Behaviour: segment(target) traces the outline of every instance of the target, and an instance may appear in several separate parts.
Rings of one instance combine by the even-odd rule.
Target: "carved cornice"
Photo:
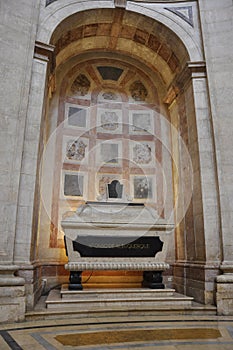
[[[36,41],[35,45],[34,54],[34,58],[36,58],[40,60],[45,62],[50,63],[50,71],[52,72],[54,70],[55,66],[54,51],[55,47],[51,45],[46,44],[41,42]]]
[[[200,61],[196,62],[187,62],[187,63],[183,69],[176,77],[170,86],[168,90],[167,94],[164,99],[164,103],[170,105],[184,89],[186,84],[192,79],[205,78],[206,78],[206,63],[203,61]]]
[[[177,76],[175,80],[174,85],[177,85],[178,88],[183,88],[190,79],[199,78],[205,78],[206,76],[206,63],[203,61],[200,61],[196,62],[187,62],[187,63],[183,70]]]
[[[46,62],[48,66],[48,94],[49,98],[51,98],[54,91],[55,91],[56,87],[55,74],[54,75],[55,65],[55,58],[54,51],[55,47],[41,42],[36,41],[34,51],[34,58],[41,61]]]

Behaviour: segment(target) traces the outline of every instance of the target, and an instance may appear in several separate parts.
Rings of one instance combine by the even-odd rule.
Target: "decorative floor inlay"
[[[159,340],[173,340],[196,339],[216,339],[221,337],[221,333],[218,329],[210,328],[192,328],[188,329],[182,328],[178,328],[176,329],[158,329],[150,330],[146,329],[138,330],[120,331],[92,332],[86,333],[64,334],[56,336],[55,339],[65,346],[83,346],[90,345],[111,344],[115,343],[136,342],[145,342]]]
[[[134,316],[130,315],[126,316],[109,317],[102,315],[90,317],[86,317],[61,319],[57,318],[49,320],[47,317],[43,320],[37,320],[11,324],[0,325],[0,350],[7,350],[98,350],[154,350],[233,350],[233,317],[203,316],[184,316],[180,315],[174,316]]]

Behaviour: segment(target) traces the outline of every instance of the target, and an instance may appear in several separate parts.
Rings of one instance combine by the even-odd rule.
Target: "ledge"
[[[162,262],[157,262],[153,260],[146,259],[146,261],[141,259],[135,258],[135,260],[128,260],[124,259],[115,261],[103,261],[103,259],[97,260],[99,259],[92,258],[92,260],[82,259],[82,261],[70,262],[65,265],[65,269],[71,271],[97,270],[124,270],[147,271],[163,271],[169,269],[169,264]]]

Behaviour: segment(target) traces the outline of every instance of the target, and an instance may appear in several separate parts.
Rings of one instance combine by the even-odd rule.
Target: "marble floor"
[[[233,317],[207,316],[186,316],[179,315],[175,316],[132,316],[110,317],[98,317],[74,319],[62,319],[27,321],[19,323],[0,325],[0,350],[40,350],[44,349],[51,350],[71,349],[85,350],[105,350],[109,349],[113,350],[140,349],[151,350],[149,349],[168,350],[233,350]]]

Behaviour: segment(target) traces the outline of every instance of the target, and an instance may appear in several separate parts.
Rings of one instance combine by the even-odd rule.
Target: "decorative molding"
[[[138,270],[145,271],[163,271],[169,269],[169,264],[162,262],[156,262],[154,258],[145,258],[147,259],[133,258],[129,259],[125,258],[113,258],[118,261],[113,261],[102,258],[96,258],[88,259],[82,258],[80,261],[70,262],[65,265],[66,270],[74,271],[95,270],[135,270],[140,271]]]
[[[68,142],[66,150],[66,157],[70,160],[82,161],[85,157],[85,150],[87,146],[88,145],[84,143],[83,140],[72,140]]]
[[[200,78],[205,78],[206,76],[206,65],[205,61],[198,61],[196,62],[188,62],[184,68],[181,72],[177,77],[175,82],[176,84],[175,85],[179,88],[183,88],[186,83],[191,79]]]
[[[46,7],[56,1],[58,0],[46,0],[45,7]]]
[[[88,92],[90,88],[91,84],[88,78],[83,74],[79,74],[74,81],[71,87],[71,92],[75,94],[77,93],[78,95],[85,96]]]
[[[126,8],[127,2],[127,0],[114,0],[114,6],[117,8]]]
[[[166,104],[171,105],[172,103],[176,98],[179,93],[179,89],[173,86],[169,86],[171,87],[169,88],[167,93],[163,101]]]
[[[54,54],[55,46],[46,44],[41,42],[36,41],[35,43],[34,54],[34,58],[50,63],[50,70],[53,71],[55,64]]]
[[[181,7],[173,7],[165,8],[165,10],[167,10],[173,13],[182,19],[186,22],[193,27],[194,26],[193,19],[193,15],[192,6],[183,6]]]
[[[108,92],[104,92],[102,96],[103,96],[104,100],[117,100],[117,96],[116,93],[109,91]]]
[[[148,92],[147,90],[141,81],[138,80],[131,84],[129,89],[132,97],[135,101],[145,101],[146,98],[148,94]]]
[[[152,158],[151,146],[146,143],[137,143],[133,148],[133,161],[138,164],[147,164],[151,162]]]
[[[172,103],[179,94],[181,92],[184,90],[184,87],[191,79],[206,78],[206,65],[205,61],[200,61],[196,62],[188,62],[181,72],[180,73],[175,79],[169,88],[167,94],[164,99],[163,102],[169,105],[173,104]]]

